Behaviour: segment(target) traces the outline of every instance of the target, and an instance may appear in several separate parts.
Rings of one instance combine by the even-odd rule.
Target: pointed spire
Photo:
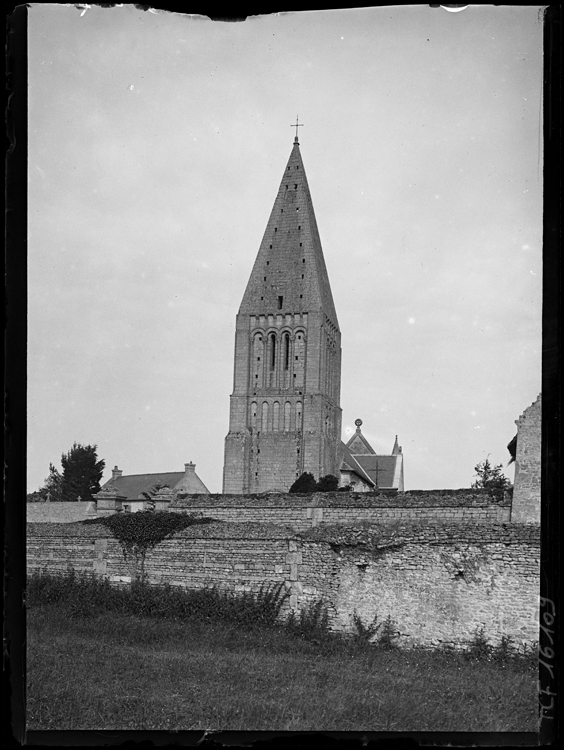
[[[239,311],[244,314],[272,314],[278,312],[324,312],[334,325],[339,328],[310,192],[296,135],[290,157],[285,169],[274,204]]]
[[[398,442],[398,437],[396,434],[394,445],[392,451],[392,455],[396,455],[400,453],[401,451],[401,447],[399,447]]]

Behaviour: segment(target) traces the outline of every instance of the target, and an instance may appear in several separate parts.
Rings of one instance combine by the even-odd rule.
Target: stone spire
[[[312,201],[298,142],[296,138],[285,170],[239,311],[240,314],[271,314],[280,311],[324,311],[335,327],[338,323]]]
[[[392,451],[392,455],[396,455],[400,453],[401,452],[401,448],[398,443],[398,437],[396,434],[394,445]]]
[[[237,316],[235,342],[234,386],[231,397],[229,433],[226,437],[223,492],[236,494],[287,490],[304,470],[310,472],[317,478],[330,474],[338,476],[341,424],[340,393],[341,353],[339,328],[309,188],[296,136]]]

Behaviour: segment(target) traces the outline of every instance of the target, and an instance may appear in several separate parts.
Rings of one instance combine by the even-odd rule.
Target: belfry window
[[[284,370],[289,370],[290,348],[290,337],[288,333],[285,333],[283,338],[284,348]]]
[[[283,296],[278,296],[278,310],[281,310],[283,305]]]
[[[270,370],[274,370],[276,361],[276,337],[274,333],[269,336],[270,350]]]

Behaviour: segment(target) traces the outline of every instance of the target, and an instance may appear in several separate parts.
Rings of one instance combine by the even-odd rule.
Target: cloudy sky
[[[28,491],[35,490],[74,442],[97,444],[108,477],[116,464],[126,473],[180,471],[189,460],[212,493],[220,491],[232,385],[235,318],[293,142],[291,124],[299,114],[301,151],[312,195],[342,335],[343,440],[349,438],[357,417],[376,451],[390,453],[396,433],[404,450],[406,489],[469,487],[479,460],[506,464],[517,417],[533,402],[541,389],[542,223],[542,25],[538,6],[470,6],[458,14],[422,6],[280,14],[230,23],[164,12],[144,12],[131,6],[109,9],[32,4],[29,25],[29,196]]]

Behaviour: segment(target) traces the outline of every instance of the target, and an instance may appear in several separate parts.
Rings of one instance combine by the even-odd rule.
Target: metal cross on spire
[[[298,115],[296,118],[296,123],[291,126],[296,128],[295,142],[299,141],[298,140],[298,127],[303,126],[303,124],[300,124],[298,121]]]

